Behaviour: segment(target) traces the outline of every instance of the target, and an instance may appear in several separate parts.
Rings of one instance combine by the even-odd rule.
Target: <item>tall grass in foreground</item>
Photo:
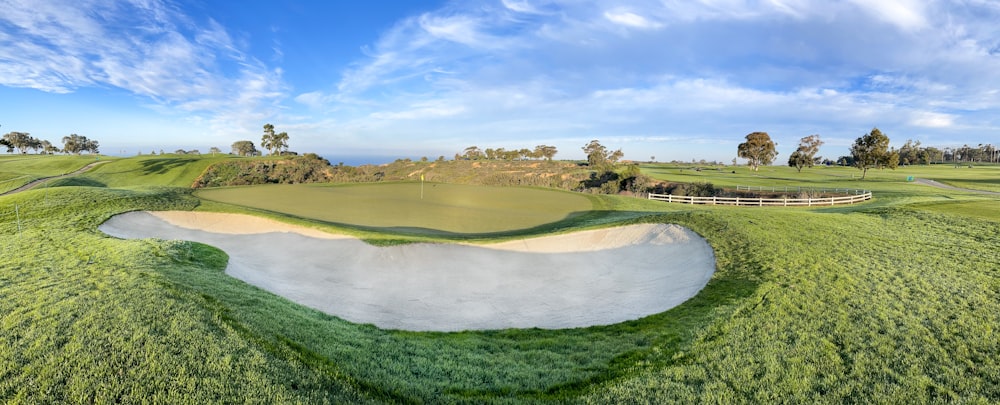
[[[700,295],[670,311],[618,325],[555,331],[537,329],[450,333],[417,333],[385,330],[349,323],[295,304],[224,275],[225,254],[195,243],[152,240],[124,241],[103,236],[94,228],[113,213],[143,209],[193,209],[202,204],[185,190],[130,186],[128,190],[91,187],[59,187],[0,198],[0,400],[16,403],[77,402],[265,402],[270,403],[419,402],[498,403],[543,402],[864,402],[950,402],[995,403],[1000,401],[1000,347],[994,337],[1000,316],[1000,218],[971,217],[961,212],[918,205],[943,201],[939,191],[907,195],[910,186],[892,184],[880,202],[832,209],[796,210],[682,206],[617,197],[601,198],[600,214],[579,217],[577,227],[646,221],[680,223],[706,237],[715,249],[718,271]],[[22,232],[10,207],[20,206]],[[950,195],[962,201],[991,201]]]

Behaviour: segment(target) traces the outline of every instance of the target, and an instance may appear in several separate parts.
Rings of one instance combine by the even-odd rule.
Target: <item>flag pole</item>
[[[421,182],[421,189],[420,187],[421,193],[421,197],[419,198],[423,199],[424,193],[424,176],[422,173],[420,178]]]

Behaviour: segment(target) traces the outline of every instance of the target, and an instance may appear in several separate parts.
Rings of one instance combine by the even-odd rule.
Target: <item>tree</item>
[[[30,136],[30,133],[18,132],[9,132],[3,136],[3,139],[7,141],[6,144],[10,147],[16,148],[19,153],[26,154],[28,149],[37,148],[38,140]]]
[[[268,150],[269,154],[273,155],[273,151],[275,148],[275,138],[274,125],[268,123],[263,126],[264,132],[261,141],[261,148]]]
[[[601,145],[598,140],[592,140],[582,148],[583,152],[586,154],[589,166],[599,170],[608,170],[623,156],[623,152],[619,149],[613,152],[609,152],[605,146]]]
[[[465,148],[464,153],[462,157],[468,160],[478,160],[483,157],[483,153],[478,146],[472,146]]]
[[[820,140],[819,135],[811,135],[801,139],[797,150],[792,153],[789,158],[788,166],[797,168],[797,172],[801,172],[802,168],[807,167],[813,167],[816,160],[815,156],[823,142]]]
[[[289,137],[286,132],[282,132],[274,135],[272,147],[280,153],[283,152],[287,152],[288,146],[288,141]]]
[[[748,164],[753,171],[758,171],[760,165],[770,165],[778,153],[775,148],[776,144],[772,141],[766,132],[753,132],[746,136],[746,142],[742,143],[738,145],[738,156],[748,160]]]
[[[64,145],[63,150],[64,153],[72,153],[78,155],[83,152],[87,152],[95,154],[99,153],[99,145],[98,141],[88,139],[87,137],[75,134],[72,134],[61,139]]]
[[[6,137],[0,138],[0,146],[5,146],[7,149],[7,153],[11,153],[15,150],[14,149],[13,145],[7,140]]]
[[[209,151],[213,156],[218,153],[222,153],[221,152],[220,148],[216,147],[211,147],[209,150]]]
[[[546,159],[546,160],[551,161],[558,152],[556,146],[543,145],[539,145],[535,147],[535,151],[536,155]]]
[[[48,154],[54,154],[58,152],[59,152],[59,148],[52,144],[51,143],[51,142],[47,140],[42,140],[40,146],[41,148],[43,153]]]
[[[232,144],[232,153],[241,156],[251,156],[255,155],[257,151],[254,145],[251,141],[247,140],[240,140],[242,141],[237,141]]]
[[[888,148],[889,142],[889,138],[882,133],[879,129],[873,127],[872,131],[856,139],[855,143],[850,148],[853,160],[853,165],[863,172],[862,179],[864,179],[869,168],[878,167],[885,164],[889,153]]]
[[[923,159],[921,158],[922,150],[920,141],[915,142],[909,138],[904,145],[898,150],[899,154],[900,164],[907,165],[920,163]]]

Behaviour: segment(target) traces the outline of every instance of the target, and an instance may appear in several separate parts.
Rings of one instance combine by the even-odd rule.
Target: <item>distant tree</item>
[[[179,149],[173,152],[176,154],[181,154],[179,155],[187,154],[187,152],[186,151],[182,149]]]
[[[850,148],[853,160],[853,165],[863,172],[862,179],[864,179],[868,169],[884,165],[889,155],[888,144],[889,146],[889,138],[882,133],[879,129],[873,128],[870,132],[856,139],[855,143]]]
[[[621,149],[611,152],[597,140],[593,140],[581,148],[586,155],[589,167],[599,170],[610,170],[623,155]]]
[[[268,123],[263,126],[264,132],[262,137],[260,146],[264,149],[268,150],[269,154],[274,154],[273,152],[275,148],[276,142],[274,128],[272,124]]]
[[[209,154],[210,152],[213,156],[216,154],[221,153],[221,150],[217,147],[211,147],[209,150]]]
[[[811,135],[801,139],[797,150],[792,153],[789,158],[788,166],[797,168],[797,172],[801,172],[802,168],[807,167],[812,167],[816,162],[816,158],[815,156],[823,142],[820,140],[819,135]]]
[[[45,140],[41,141],[41,146],[43,153],[48,154],[54,154],[60,151],[60,149],[49,141],[48,140]]]
[[[758,171],[760,165],[770,165],[778,153],[775,149],[776,145],[770,138],[766,132],[753,132],[746,136],[746,142],[742,143],[738,145],[738,156],[748,160],[749,167],[754,171]]]
[[[247,140],[240,140],[242,141],[237,141],[232,144],[232,153],[241,156],[251,156],[255,155],[257,151],[254,145],[251,141]]]
[[[285,132],[280,132],[274,136],[273,144],[273,148],[280,153],[287,152],[288,150],[288,145],[289,135]]]
[[[535,148],[535,153],[541,158],[551,161],[558,151],[555,146],[543,145],[537,145]]]
[[[28,149],[37,149],[39,142],[36,138],[31,137],[29,133],[19,132],[9,132],[3,136],[3,139],[7,141],[6,144],[17,149],[19,153],[26,154]]]
[[[469,160],[477,160],[482,159],[484,155],[482,151],[476,146],[472,146],[465,148],[462,157]]]
[[[87,151],[88,153],[95,154],[99,154],[99,142],[96,140],[85,140],[84,145],[84,151]]]
[[[72,134],[61,139],[64,145],[63,150],[64,153],[81,154],[82,152],[99,153],[99,145],[97,141],[88,139],[87,137],[75,134]]]
[[[920,141],[915,142],[909,138],[904,145],[898,150],[900,163],[904,165],[908,165],[921,163],[923,159],[921,158],[922,150]]]

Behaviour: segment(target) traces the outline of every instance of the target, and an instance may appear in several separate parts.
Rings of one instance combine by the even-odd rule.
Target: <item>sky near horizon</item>
[[[468,146],[517,149],[543,144],[558,146],[561,159],[583,158],[581,148],[592,138],[634,160],[716,160],[729,163],[747,133],[766,130],[778,144],[777,164],[783,163],[802,137],[817,133],[825,143],[818,154],[831,158],[847,154],[852,141],[877,126],[897,147],[908,139],[940,147],[1000,142],[1000,2],[989,0],[947,1],[893,0],[717,0],[601,1],[549,0],[374,1],[14,0],[0,0],[0,134],[18,130],[55,143],[72,132],[100,141],[102,153],[116,155],[217,147],[227,152],[234,141],[248,139],[259,145],[265,122],[289,134],[290,150],[333,156],[450,157]]]

